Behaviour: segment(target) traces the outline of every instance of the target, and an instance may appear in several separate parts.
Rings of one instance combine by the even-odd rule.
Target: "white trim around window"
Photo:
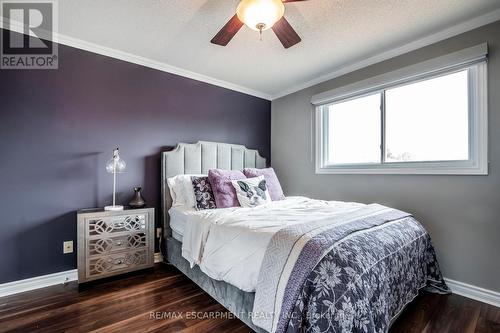
[[[470,48],[448,56],[448,60],[454,60],[443,66],[446,56],[426,62],[435,66],[430,70],[424,71],[424,63],[411,66],[412,71],[420,67],[420,75],[414,72],[410,75],[403,77],[394,74],[405,72],[408,68],[382,75],[384,80],[379,77],[372,78],[347,87],[343,87],[329,92],[314,96],[312,102],[316,105],[315,114],[315,129],[316,135],[315,154],[316,174],[424,174],[447,175],[488,175],[488,153],[487,80],[487,63],[486,59],[487,49],[484,44],[474,48]],[[381,163],[357,164],[328,164],[327,151],[328,129],[326,125],[328,120],[328,107],[333,104],[365,96],[369,94],[379,93],[389,89],[452,73],[464,69],[468,69],[469,116],[468,120],[469,130],[469,160],[449,161],[409,162],[397,162],[385,163],[383,157]],[[438,64],[442,64],[440,68],[434,67]],[[382,132],[386,131],[383,123]]]

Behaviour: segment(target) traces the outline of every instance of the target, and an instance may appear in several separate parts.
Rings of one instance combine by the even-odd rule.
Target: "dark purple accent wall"
[[[125,205],[131,196],[133,186],[141,185],[148,203],[157,209],[156,225],[160,226],[160,153],[166,146],[174,146],[179,142],[194,142],[201,140],[235,143],[259,150],[264,157],[270,159],[270,123],[271,103],[265,100],[215,86],[72,48],[59,45],[59,70],[0,70],[0,283],[76,268],[76,254],[62,254],[62,242],[73,239],[76,248],[76,209],[111,204],[112,177],[105,172],[105,164],[115,146],[120,146],[121,155],[127,163],[127,172],[118,176],[118,202]]]

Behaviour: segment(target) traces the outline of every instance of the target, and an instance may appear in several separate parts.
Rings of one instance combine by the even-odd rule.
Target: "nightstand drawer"
[[[150,266],[151,265],[148,254],[148,248],[142,250],[125,252],[104,256],[92,258],[88,258],[86,278],[90,279],[103,276],[112,275],[121,271],[130,271],[141,268]]]
[[[143,233],[134,233],[118,236],[109,237],[91,238],[88,241],[88,256],[91,257],[111,254],[122,251],[126,251],[144,248],[149,246],[147,234],[142,232]]]
[[[147,220],[147,214],[132,214],[130,215],[123,215],[104,217],[97,217],[87,218],[86,221],[88,237],[101,237],[104,235],[110,235],[120,233],[127,233],[139,231],[147,231],[148,227]]]

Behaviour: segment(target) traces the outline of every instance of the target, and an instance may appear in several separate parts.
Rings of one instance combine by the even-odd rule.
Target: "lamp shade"
[[[277,21],[283,17],[285,9],[282,0],[242,0],[237,7],[237,15],[239,19],[252,29],[257,31],[270,29]]]
[[[106,164],[106,171],[109,173],[121,173],[125,171],[126,166],[126,162],[122,159],[120,158],[119,154],[119,150],[117,147],[113,152],[113,156]]]

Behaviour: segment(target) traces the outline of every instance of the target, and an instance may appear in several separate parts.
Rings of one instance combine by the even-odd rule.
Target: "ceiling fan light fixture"
[[[285,9],[282,0],[242,0],[237,7],[237,16],[241,22],[245,23],[250,28],[256,31],[261,31],[269,29],[279,20],[283,17]]]

